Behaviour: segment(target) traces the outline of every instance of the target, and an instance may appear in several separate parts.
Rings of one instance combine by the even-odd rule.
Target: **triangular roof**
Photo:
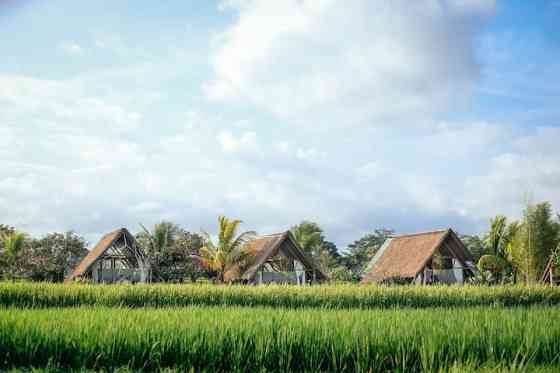
[[[248,251],[254,256],[253,260],[253,264],[243,271],[238,267],[234,267],[226,272],[224,278],[227,281],[232,281],[240,279],[251,280],[256,274],[259,269],[268,259],[277,255],[282,245],[286,243],[284,247],[293,258],[298,260],[308,270],[315,270],[316,278],[320,280],[327,279],[327,276],[316,267],[313,262],[303,251],[289,230],[285,232],[260,236],[248,243]]]
[[[95,246],[78,265],[72,273],[64,280],[67,282],[77,277],[83,276],[90,268],[115,242],[124,237],[129,244],[135,244],[135,239],[126,228],[120,228],[103,236]]]
[[[414,278],[422,271],[428,261],[445,242],[452,253],[458,259],[466,266],[470,266],[468,262],[472,262],[472,257],[470,253],[452,229],[447,229],[419,233],[395,236],[387,239],[366,268],[362,283],[375,282],[379,282],[391,278]]]

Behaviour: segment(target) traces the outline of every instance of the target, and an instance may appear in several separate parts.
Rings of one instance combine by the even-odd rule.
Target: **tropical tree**
[[[190,279],[191,282],[195,282],[199,276],[210,276],[210,273],[202,268],[192,257],[195,256],[200,255],[200,250],[204,244],[204,238],[200,235],[196,233],[192,233],[182,229],[176,237],[173,245],[170,249],[164,264],[166,269],[169,274],[169,277],[173,277],[181,282],[185,279]]]
[[[553,262],[555,266],[555,267],[559,268],[560,266],[560,243],[554,252],[553,251],[552,258]]]
[[[519,227],[510,251],[515,266],[524,278],[525,282],[531,283],[537,281],[553,251],[558,246],[560,239],[560,223],[553,217],[550,203],[545,202],[533,205],[529,203],[525,208],[523,220]]]
[[[26,243],[26,235],[21,232],[15,231],[12,233],[7,234],[3,234],[0,238],[2,245],[2,258],[5,264],[7,277],[14,280],[15,276],[16,269],[16,262],[18,258],[19,253],[23,250]]]
[[[507,230],[507,218],[502,215],[498,215],[490,220],[490,229],[488,233],[485,238],[485,242],[494,256],[502,258],[506,256],[505,253],[505,249],[508,242],[508,238],[506,234]]]
[[[194,255],[193,258],[200,262],[203,267],[217,272],[217,280],[223,283],[225,274],[228,270],[235,266],[247,266],[251,261],[251,256],[247,249],[247,243],[253,240],[257,234],[253,231],[246,231],[238,234],[239,225],[243,222],[238,219],[229,219],[222,215],[218,219],[218,242],[214,243],[212,237],[206,231],[201,231],[205,241],[199,255]]]
[[[342,257],[338,251],[336,244],[324,238],[323,231],[317,223],[308,221],[302,221],[301,223],[292,227],[291,231],[294,237],[306,255],[312,259],[317,267],[324,273],[330,276],[335,271],[339,274],[346,269],[342,266]]]
[[[317,223],[312,222],[308,221],[302,221],[301,223],[292,227],[291,231],[294,237],[298,243],[305,253],[312,257],[316,255],[323,245],[325,241],[322,230]]]
[[[486,252],[478,259],[477,267],[482,271],[490,272],[495,282],[503,281],[509,275],[513,273],[515,278],[515,266],[513,262],[512,245],[519,228],[519,223],[515,221],[508,224],[506,216],[500,215],[496,215],[490,222],[490,229],[485,236],[483,241],[485,248],[481,253]]]
[[[386,240],[395,233],[392,229],[383,228],[381,229],[375,229],[374,232],[366,234],[359,239],[348,245],[348,250],[342,259],[344,264],[353,275],[355,279],[359,279],[362,272],[367,264],[373,257]]]
[[[166,280],[164,272],[164,263],[167,252],[175,241],[176,235],[180,228],[171,222],[164,221],[154,225],[152,232],[140,223],[142,230],[137,236],[137,242],[144,250],[146,258],[137,258],[142,272],[146,272],[146,278],[153,278],[162,281]]]
[[[64,233],[50,233],[40,239],[35,239],[31,241],[28,247],[25,263],[22,263],[26,270],[26,276],[34,280],[58,282],[63,281],[65,276],[73,269],[88,252],[85,239],[72,231]]]
[[[490,250],[486,246],[484,239],[477,235],[469,235],[461,234],[459,237],[471,254],[473,258],[474,263],[478,263],[479,259],[484,255],[491,254]]]
[[[193,256],[199,255],[199,251],[203,244],[204,238],[196,233],[192,233],[169,221],[162,221],[154,226],[151,231],[142,225],[142,232],[137,234],[137,241],[142,248],[144,248],[154,278],[160,281],[174,281],[183,282],[186,278],[194,282],[200,276],[207,274],[196,262],[193,262]]]

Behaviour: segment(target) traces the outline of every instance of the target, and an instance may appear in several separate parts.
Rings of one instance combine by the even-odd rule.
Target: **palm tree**
[[[315,223],[307,221],[304,221],[290,229],[294,237],[304,252],[313,257],[317,254],[317,252],[320,248],[324,241],[321,228]]]
[[[140,268],[141,270],[148,271],[150,276],[153,275],[161,279],[160,264],[167,252],[173,245],[176,239],[178,227],[172,223],[163,221],[154,225],[153,231],[151,231],[141,224],[140,225],[143,231],[139,236],[139,240],[146,251],[146,257],[139,261],[143,263],[145,268]]]
[[[496,280],[500,280],[504,272],[516,272],[513,263],[513,250],[512,243],[515,236],[519,230],[519,223],[515,221],[507,225],[507,217],[498,215],[490,220],[490,230],[486,236],[484,241],[492,254],[482,256],[479,261],[479,267],[488,267],[493,268],[495,272]]]
[[[495,218],[491,219],[490,223],[491,227],[485,239],[486,243],[495,257],[505,257],[505,250],[507,243],[507,217],[498,214]]]
[[[219,227],[218,240],[217,244],[214,243],[211,236],[206,232],[202,231],[202,234],[205,239],[205,244],[200,250],[200,255],[192,257],[196,260],[203,266],[218,273],[218,281],[223,282],[225,273],[234,266],[246,264],[250,259],[250,255],[246,247],[247,243],[253,240],[256,234],[254,231],[248,231],[237,234],[238,229],[242,221],[238,219],[230,220],[223,215],[218,218]]]
[[[15,278],[13,276],[15,268],[14,269],[15,264],[18,254],[22,251],[26,241],[26,234],[17,231],[9,234],[5,234],[0,237],[2,242],[3,250],[3,255],[9,269],[9,275],[12,280]]]
[[[154,225],[153,232],[146,228],[144,225],[140,224],[143,231],[143,235],[147,240],[147,248],[150,253],[156,255],[166,250],[172,243],[174,239],[174,231],[171,223],[166,222],[162,222]]]

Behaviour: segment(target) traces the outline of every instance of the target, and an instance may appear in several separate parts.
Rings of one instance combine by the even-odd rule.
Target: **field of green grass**
[[[347,372],[388,371],[411,372],[427,371],[550,372],[560,371],[560,297],[558,288],[494,287],[426,287],[322,286],[301,288],[280,286],[257,287],[197,285],[94,286],[74,285],[21,284],[0,284],[0,370],[35,369],[42,371],[156,370],[179,371],[326,371]]]
[[[477,308],[459,309],[350,310],[290,309],[223,307],[193,307],[184,308],[134,309],[98,307],[56,308],[35,310],[7,309],[0,310],[0,349],[13,366],[24,366],[32,362],[40,366],[54,363],[63,367],[112,368],[122,366],[150,369],[161,368],[187,368],[217,370],[255,371],[263,368],[267,370],[343,371],[396,370],[405,371],[434,370],[458,364],[483,364],[490,361],[512,364],[557,364],[560,357],[560,323],[550,320],[560,320],[560,310],[555,308],[500,309]]]
[[[0,283],[0,306],[37,307],[64,307],[87,306],[163,307],[199,305],[214,306],[259,306],[292,308],[313,307],[335,309],[411,307],[415,308],[438,307],[462,307],[485,306],[499,307],[532,306],[560,306],[560,288],[547,286],[503,286],[499,287],[467,286],[435,286],[425,287],[411,286],[329,285],[302,287],[274,285],[267,286],[219,285],[186,284],[182,285],[164,284],[138,285],[73,285],[38,283]]]

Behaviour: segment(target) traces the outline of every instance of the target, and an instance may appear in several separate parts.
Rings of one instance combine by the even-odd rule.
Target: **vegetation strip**
[[[266,286],[239,286],[193,285],[106,285],[102,286],[86,285],[63,285],[43,283],[0,283],[0,305],[32,308],[88,306],[159,307],[201,305],[265,306],[293,308],[312,307],[335,309],[412,307],[416,308],[439,307],[501,306],[508,307],[541,305],[545,306],[560,305],[560,288],[541,286],[497,286],[493,287],[477,286],[466,286],[462,287],[446,286],[419,287],[411,286],[390,287],[370,285],[329,285],[301,287],[274,285]]]
[[[560,324],[549,321],[560,319],[560,308],[508,309],[468,308],[464,309],[386,310],[302,310],[226,307],[198,307],[155,309],[128,309],[97,307],[61,309],[25,310],[12,308],[0,310],[0,347],[2,368],[55,365],[60,367],[97,369],[124,366],[134,368],[157,369],[166,367],[202,369],[224,371],[253,371],[263,369],[275,371],[368,371],[391,370],[412,371],[445,369],[459,363],[475,365],[496,362],[517,366],[521,364],[554,365],[560,362]]]

